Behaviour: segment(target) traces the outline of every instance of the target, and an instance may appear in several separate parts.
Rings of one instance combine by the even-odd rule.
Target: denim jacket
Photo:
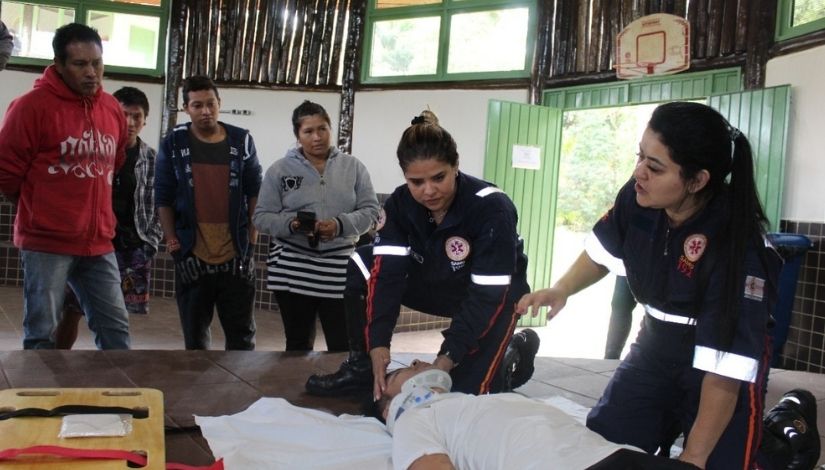
[[[175,215],[176,234],[181,246],[180,255],[186,256],[190,254],[195,244],[197,224],[194,199],[194,182],[192,172],[190,140],[190,122],[176,126],[163,140],[156,161],[155,190],[155,207],[174,207]],[[261,186],[262,170],[257,155],[253,139],[247,130],[220,122],[226,131],[231,155],[229,174],[230,197],[229,214],[229,226],[235,249],[240,257],[246,258],[251,256],[249,217],[249,199],[257,197]]]

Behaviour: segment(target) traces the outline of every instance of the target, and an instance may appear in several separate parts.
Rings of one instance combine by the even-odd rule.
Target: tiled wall
[[[789,369],[825,373],[825,247],[822,242],[825,235],[825,224],[821,223],[798,222],[782,221],[781,232],[805,235],[812,241],[813,247],[806,253],[800,269],[789,330],[781,361],[782,367]]]
[[[14,206],[6,200],[0,196],[0,285],[9,285],[22,286],[23,276],[17,249],[13,246],[12,241],[14,214]],[[161,247],[160,252],[155,258],[150,287],[150,293],[155,296],[168,297],[174,297],[174,265],[172,259],[165,251],[165,247]],[[256,248],[255,256],[257,269],[258,281],[256,296],[256,306],[262,309],[278,311],[278,307],[272,292],[266,289],[266,268],[265,263],[268,247],[268,236],[262,235]],[[415,331],[444,328],[449,324],[449,320],[415,311],[403,307],[395,331]]]

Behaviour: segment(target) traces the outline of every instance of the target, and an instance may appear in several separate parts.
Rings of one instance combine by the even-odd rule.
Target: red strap
[[[198,466],[190,466],[185,464],[175,463],[166,463],[166,470],[224,470],[223,459],[219,459],[211,465],[202,467]]]
[[[67,458],[86,459],[115,460],[124,460],[141,467],[147,466],[147,459],[144,455],[130,451],[106,449],[85,449],[71,448],[59,446],[43,445],[23,448],[13,448],[0,450],[0,461],[14,459],[22,455],[39,454],[53,455]],[[167,463],[166,470],[224,470],[222,459],[209,466],[200,467],[174,463]]]

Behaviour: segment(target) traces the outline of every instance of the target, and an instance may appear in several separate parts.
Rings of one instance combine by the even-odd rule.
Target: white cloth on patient
[[[405,470],[420,456],[432,454],[448,454],[454,466],[460,470],[509,469],[548,469],[581,470],[596,463],[622,447],[607,441],[555,406],[513,393],[476,396],[450,393],[424,406],[406,411],[395,423],[393,445],[393,465],[396,470]]]
[[[391,438],[384,425],[374,418],[346,415],[336,416],[326,412],[293,406],[282,398],[261,398],[246,410],[235,415],[214,417],[194,417],[216,458],[223,458],[226,470],[324,469],[335,470],[369,469],[382,470],[391,469]]]
[[[372,470],[405,469],[422,454],[445,453],[451,456],[457,469],[552,469],[575,470],[585,469],[622,447],[608,442],[582,424],[586,409],[564,398],[554,397],[540,401],[512,393],[477,396],[450,392],[428,406],[407,410],[396,423],[394,440],[380,422],[373,418],[346,415],[336,416],[326,412],[295,406],[280,398],[261,398],[246,410],[235,415],[214,417],[194,417],[216,458],[223,458],[226,470],[314,469],[345,470],[357,469]]]

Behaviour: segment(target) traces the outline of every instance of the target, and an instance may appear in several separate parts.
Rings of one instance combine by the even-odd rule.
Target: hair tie
[[[735,151],[736,144],[735,142],[738,137],[742,134],[740,130],[733,126],[729,126],[729,136],[731,140],[731,160],[733,160]]]
[[[411,125],[423,124],[426,123],[424,116],[420,115],[416,116],[411,120]]]

